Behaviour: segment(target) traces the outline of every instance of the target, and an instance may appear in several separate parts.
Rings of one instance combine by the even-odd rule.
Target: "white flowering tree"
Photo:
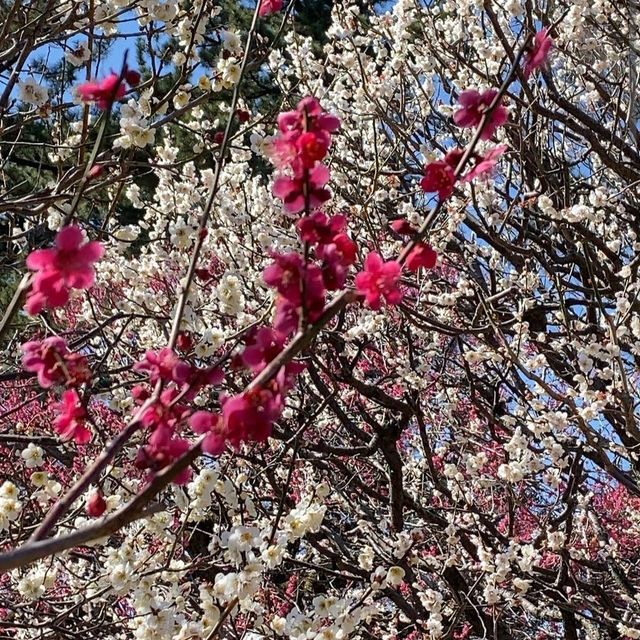
[[[218,6],[211,0],[9,0],[0,6],[0,255],[3,310],[0,326],[0,638],[395,640],[494,638],[512,640],[640,638],[640,426],[638,419],[640,169],[636,6],[615,0],[401,0],[380,5],[334,1],[323,43],[304,35],[300,24],[311,3],[274,0]]]

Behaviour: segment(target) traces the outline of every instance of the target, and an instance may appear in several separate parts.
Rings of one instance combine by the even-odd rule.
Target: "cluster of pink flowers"
[[[283,201],[286,214],[295,214],[305,211],[309,213],[329,200],[332,194],[326,187],[330,177],[329,169],[321,163],[326,156],[331,144],[331,135],[340,128],[340,119],[325,112],[316,98],[308,97],[300,101],[296,110],[281,114],[278,119],[279,134],[274,143],[273,162],[280,168],[288,168],[292,175],[284,175],[276,179],[273,186],[273,194]]]
[[[278,119],[279,132],[274,144],[273,162],[282,170],[287,172],[276,179],[273,186],[273,194],[283,201],[285,213],[292,216],[303,211],[305,215],[297,221],[297,231],[305,247],[304,253],[292,252],[272,255],[273,262],[264,269],[263,280],[277,292],[273,326],[259,328],[248,335],[238,362],[254,375],[260,374],[286,347],[287,341],[304,323],[316,323],[324,310],[327,292],[341,289],[346,282],[348,269],[356,260],[356,245],[346,232],[347,222],[343,215],[330,216],[317,209],[331,198],[331,193],[326,187],[330,177],[330,171],[322,162],[327,155],[332,142],[332,136],[340,127],[340,119],[324,111],[316,97],[307,97],[300,101],[295,110],[281,114]],[[246,441],[264,442],[269,436],[275,422],[283,410],[285,396],[304,367],[294,362],[281,367],[267,384],[223,399],[221,415],[201,410],[191,417],[191,426],[195,432],[206,435],[202,447],[206,451],[217,456],[229,445],[236,447]]]
[[[490,177],[499,159],[507,149],[507,145],[498,145],[484,155],[473,154],[474,166],[463,176],[457,176],[457,167],[464,154],[463,150],[455,149],[448,152],[442,160],[435,161],[426,165],[421,183],[422,189],[428,193],[437,193],[440,200],[445,200],[452,195],[456,183],[459,179],[466,182],[476,179],[482,179]],[[490,140],[499,128],[508,122],[508,110],[502,103],[502,99],[497,89],[490,89],[482,92],[475,90],[467,90],[462,92],[459,97],[461,108],[456,111],[453,117],[454,123],[463,128],[474,128],[483,125],[479,136],[481,140]],[[546,64],[553,44],[547,28],[535,34],[532,46],[525,56],[524,74],[527,79],[533,72]]]
[[[71,224],[58,232],[54,247],[34,251],[27,258],[26,264],[34,273],[26,302],[26,311],[31,314],[36,314],[47,308],[57,308],[68,304],[71,289],[89,289],[95,281],[94,263],[102,257],[104,250],[102,244],[96,241],[86,242],[81,229]],[[86,356],[70,352],[64,338],[53,336],[40,341],[30,341],[22,345],[24,369],[37,374],[39,384],[45,389],[57,385],[68,386],[61,400],[52,405],[53,410],[58,414],[53,423],[54,429],[64,439],[73,440],[79,444],[85,444],[91,440],[92,432],[86,425],[87,411],[76,388],[92,379]]]
[[[152,384],[162,383],[163,387],[158,399],[145,408],[140,418],[142,425],[150,432],[145,445],[139,449],[135,463],[138,468],[155,472],[160,471],[184,454],[191,446],[191,442],[180,434],[180,429],[191,413],[186,401],[192,399],[202,387],[220,384],[224,378],[223,371],[219,367],[199,368],[180,358],[176,352],[167,347],[157,351],[148,351],[143,359],[134,366],[134,370],[146,374]],[[133,388],[134,399],[142,406],[151,396],[151,391],[148,386],[140,385]],[[185,469],[175,480],[179,483],[187,482],[190,478],[190,469]],[[190,341],[183,338],[180,342],[183,346],[190,347]]]
[[[60,230],[56,236],[55,247],[33,251],[27,258],[27,267],[35,272],[26,302],[26,309],[29,314],[36,315],[46,308],[57,308],[68,304],[71,289],[88,289],[94,284],[95,278],[94,263],[100,259],[104,252],[103,245],[98,241],[85,242],[82,231],[78,226],[70,225]]]

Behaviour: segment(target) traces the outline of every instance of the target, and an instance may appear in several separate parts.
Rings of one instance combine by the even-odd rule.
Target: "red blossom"
[[[300,220],[297,225],[302,240],[316,247],[316,256],[323,261],[322,272],[324,283],[328,290],[336,290],[341,288],[346,281],[348,267],[355,262],[357,249],[355,242],[344,231],[346,227],[346,217],[341,215],[330,217],[321,212],[317,212]]]
[[[278,124],[280,132],[284,134],[294,132],[302,133],[305,132],[312,132],[324,137],[328,137],[340,128],[340,119],[336,116],[325,112],[317,98],[309,96],[301,100],[297,106],[296,110],[282,113],[278,118]]]
[[[82,404],[77,391],[73,389],[69,389],[63,393],[61,402],[53,404],[53,409],[59,413],[53,424],[55,430],[63,440],[73,440],[78,444],[85,444],[91,441],[92,437],[92,433],[86,426],[87,413]]]
[[[406,261],[406,265],[409,270],[414,272],[419,270],[421,268],[431,269],[436,265],[437,259],[437,254],[430,245],[420,242],[413,248],[407,257]]]
[[[429,163],[425,168],[423,177],[420,184],[423,190],[428,193],[437,192],[440,199],[444,200],[451,196],[453,192],[456,178],[453,168],[444,160]]]
[[[107,507],[107,504],[104,498],[102,491],[96,489],[90,496],[87,501],[86,506],[86,511],[88,516],[95,518],[99,517],[104,514]]]
[[[173,430],[167,426],[163,425],[156,428],[150,437],[148,444],[139,449],[135,462],[136,467],[140,469],[147,469],[154,473],[168,467],[186,453],[191,448],[191,443],[183,438],[176,437]],[[184,484],[191,479],[191,470],[188,466],[175,477],[175,484]]]
[[[126,87],[119,74],[111,73],[103,79],[99,81],[89,81],[79,85],[78,90],[83,101],[86,102],[96,102],[98,107],[103,110],[107,109],[112,105],[115,100],[119,100],[125,95]]]
[[[484,179],[490,177],[499,159],[505,152],[508,148],[508,145],[505,144],[497,146],[488,152],[486,155],[478,157],[474,166],[464,177],[464,181],[470,181],[477,178],[480,179]]]
[[[158,351],[148,351],[143,359],[134,365],[133,369],[138,372],[144,372],[148,373],[150,381],[154,385],[159,379],[166,382],[172,381],[178,384],[182,384],[187,381],[191,372],[191,368],[189,364],[180,360],[178,356],[172,349],[166,347]]]
[[[303,257],[295,252],[286,254],[276,254],[274,263],[265,268],[263,275],[265,283],[275,288],[282,297],[297,309],[304,306],[307,311],[309,320],[314,321],[323,310],[325,299],[325,288],[321,268],[314,264],[305,264]]]
[[[482,93],[475,90],[467,90],[462,92],[459,97],[459,102],[462,106],[453,116],[455,123],[459,126],[465,128],[477,127],[481,122],[485,114],[498,94],[497,89],[490,89]],[[508,110],[502,103],[500,99],[485,123],[479,139],[486,140],[491,138],[499,127],[503,126],[508,121]]]
[[[309,171],[296,174],[292,177],[282,176],[275,180],[273,186],[273,195],[283,201],[286,212],[292,214],[298,213],[307,207],[307,199],[304,194],[308,192],[308,209],[315,209],[331,198],[331,192],[325,186],[330,178],[330,172],[326,166],[319,164]]]
[[[260,0],[259,15],[261,17],[266,17],[274,13],[281,11],[283,7],[284,1],[282,0]]]
[[[46,308],[60,307],[67,304],[71,289],[88,289],[94,284],[95,278],[94,263],[98,261],[105,252],[101,243],[96,241],[85,242],[81,229],[76,226],[67,226],[58,232],[54,248],[36,250],[27,257],[26,266],[37,273],[33,276],[32,286],[26,300],[26,309],[29,314],[36,315]]]
[[[282,411],[283,403],[281,395],[269,389],[263,388],[257,388],[229,398],[223,403],[222,413],[227,440],[236,448],[242,443],[250,441],[263,442],[271,435],[273,424]]]
[[[86,356],[70,352],[64,339],[55,335],[41,341],[31,341],[23,344],[21,348],[24,354],[22,362],[25,369],[36,373],[41,387],[48,388],[56,384],[65,384],[74,386],[91,380],[91,374]]]
[[[286,337],[269,327],[261,327],[251,336],[247,339],[247,343],[244,350],[241,355],[243,363],[257,374],[283,350]]]
[[[534,35],[533,47],[526,55],[524,66],[524,75],[528,79],[534,71],[542,67],[547,63],[553,44],[553,40],[549,35],[549,30],[546,27]]]
[[[217,456],[224,452],[226,448],[226,440],[223,421],[220,415],[205,411],[198,411],[191,416],[190,420],[190,424],[194,432],[198,434],[207,434],[202,443],[202,450],[206,453]]]
[[[355,281],[356,289],[359,294],[365,296],[368,306],[374,310],[380,309],[383,301],[388,305],[395,305],[401,302],[403,295],[398,286],[402,268],[399,262],[395,260],[386,261],[376,252],[372,252],[367,255],[364,265],[364,271],[357,274]]]
[[[411,235],[415,234],[416,230],[408,221],[403,219],[395,220],[389,224],[393,230],[400,235]]]

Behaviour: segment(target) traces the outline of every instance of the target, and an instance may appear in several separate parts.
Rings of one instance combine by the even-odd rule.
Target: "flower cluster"
[[[297,214],[304,210],[307,214],[329,200],[331,193],[326,187],[330,177],[329,169],[321,163],[327,155],[331,143],[332,135],[340,128],[340,122],[337,117],[324,112],[318,100],[313,97],[308,97],[300,101],[296,110],[281,114],[278,119],[279,133],[273,144],[273,162],[280,168],[289,168],[293,176],[282,176],[276,179],[273,186],[273,194],[283,201],[285,211],[289,214]]]
[[[85,242],[81,229],[76,226],[67,226],[57,234],[54,248],[36,250],[27,257],[27,266],[37,272],[33,277],[31,289],[27,297],[26,308],[29,313],[36,314],[46,308],[54,308],[66,305],[72,288],[87,289],[93,285],[95,278],[94,263],[102,257],[105,248],[97,241]],[[39,384],[44,388],[60,385],[68,386],[60,402],[51,405],[58,414],[53,423],[55,431],[64,439],[73,440],[78,444],[85,444],[91,440],[91,431],[86,425],[87,413],[75,388],[90,381],[92,376],[86,356],[70,352],[64,338],[53,336],[40,341],[30,341],[22,345],[24,369],[37,374]]]
[[[325,188],[330,176],[329,169],[322,163],[331,145],[332,134],[340,128],[340,119],[324,111],[316,97],[307,97],[300,101],[296,110],[281,114],[278,119],[279,132],[274,142],[272,159],[279,168],[289,170],[293,176],[281,176],[274,181],[273,194],[283,201],[285,212],[291,215],[304,212],[306,216],[298,220],[297,229],[306,252],[273,253],[273,262],[263,270],[264,282],[277,291],[274,327],[262,327],[247,335],[240,362],[257,376],[283,351],[289,337],[305,324],[317,322],[324,310],[327,291],[336,291],[345,285],[348,267],[355,262],[356,246],[346,233],[346,217],[330,216],[316,209],[331,198],[331,192]],[[221,416],[204,410],[191,416],[191,426],[196,433],[205,434],[203,450],[215,455],[221,453],[229,444],[235,447],[246,441],[264,442],[271,433],[272,427],[284,408],[284,398],[303,367],[296,363],[287,363],[275,371],[266,384],[251,387],[243,393],[223,399]]]
[[[148,351],[143,359],[134,365],[134,370],[146,374],[153,385],[161,384],[163,388],[157,399],[153,399],[152,392],[148,387],[140,385],[133,389],[134,399],[141,405],[139,421],[150,433],[145,444],[138,451],[135,463],[138,468],[156,472],[165,468],[185,453],[191,446],[190,441],[181,434],[181,428],[185,423],[191,412],[184,400],[191,400],[202,388],[220,384],[224,378],[224,372],[218,367],[199,368],[181,359],[174,350],[167,347],[157,351]],[[185,469],[176,479],[177,483],[182,484],[190,480],[191,474],[189,469]],[[181,346],[188,348],[192,346],[187,338],[182,335]]]

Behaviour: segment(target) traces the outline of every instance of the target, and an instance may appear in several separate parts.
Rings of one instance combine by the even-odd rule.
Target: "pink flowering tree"
[[[208,1],[118,2],[7,3],[0,41],[0,88],[2,317],[0,321],[0,637],[14,638],[347,640],[640,638],[640,504],[637,360],[640,349],[638,281],[640,167],[633,8],[623,2],[400,1],[383,6],[334,1],[321,43],[301,27],[308,3],[269,0],[220,6]]]

